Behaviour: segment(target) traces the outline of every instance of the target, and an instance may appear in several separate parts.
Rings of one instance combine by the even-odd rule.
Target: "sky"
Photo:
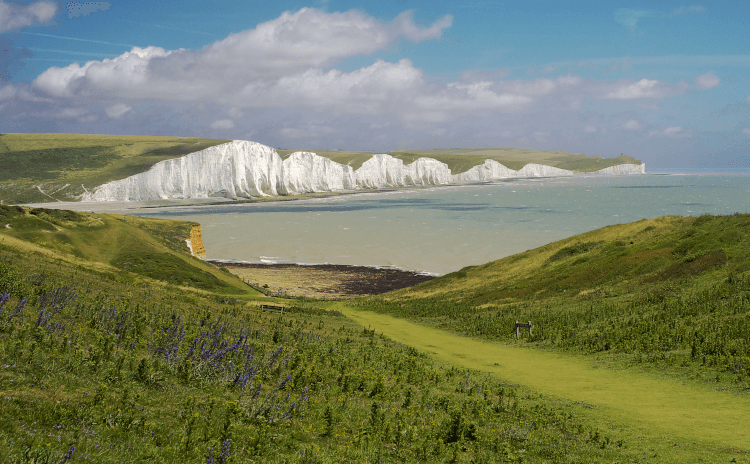
[[[251,140],[278,148],[392,151],[413,149],[506,147],[573,152],[606,157],[629,155],[645,162],[647,170],[666,168],[750,170],[750,1],[714,1],[705,3],[585,1],[390,0],[375,2],[325,0],[261,2],[242,0],[195,1],[185,0],[85,2],[0,0],[0,133],[79,133],[181,136]]]

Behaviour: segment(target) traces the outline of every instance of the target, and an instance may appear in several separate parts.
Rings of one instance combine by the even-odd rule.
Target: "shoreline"
[[[416,285],[433,279],[437,276],[387,267],[328,264],[274,264],[252,263],[222,260],[206,260],[210,263],[226,270],[237,276],[250,285],[268,295],[276,296],[321,299],[348,299],[362,296],[375,295]]]
[[[182,199],[178,198],[141,201],[77,201],[73,202],[55,201],[43,203],[36,203],[20,204],[20,206],[39,208],[70,209],[81,211],[102,212],[111,212],[110,208],[114,208],[118,211],[124,211],[136,209],[147,210],[163,210],[174,208],[244,205],[325,199],[329,198],[362,194],[382,194],[414,190],[424,190],[500,184],[527,181],[542,181],[552,179],[575,177],[617,177],[626,176],[630,177],[654,175],[690,175],[690,173],[653,173],[613,175],[582,172],[578,172],[573,176],[557,176],[515,177],[482,181],[467,181],[442,184],[422,185],[409,185],[397,187],[388,187],[367,189],[341,190],[322,192],[312,192],[289,195],[272,195],[249,198],[237,198],[215,197]]]

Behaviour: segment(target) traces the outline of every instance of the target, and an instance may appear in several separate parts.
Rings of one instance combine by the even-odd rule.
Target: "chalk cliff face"
[[[608,167],[601,170],[595,172],[594,174],[613,175],[645,174],[645,163],[640,164],[626,164]]]
[[[215,146],[175,159],[159,162],[146,172],[102,185],[83,195],[82,201],[145,201],[161,199],[180,199],[222,197],[237,199],[265,196],[288,195],[303,193],[413,186],[442,185],[454,183],[469,183],[514,178],[573,176],[574,172],[548,166],[528,164],[518,171],[512,170],[492,159],[463,173],[453,175],[446,164],[434,159],[423,157],[406,166],[403,161],[386,154],[376,154],[356,170],[310,152],[295,152],[284,161],[272,148],[250,141],[233,141],[222,145]],[[645,173],[645,165],[621,165],[597,171],[598,174],[616,175]]]

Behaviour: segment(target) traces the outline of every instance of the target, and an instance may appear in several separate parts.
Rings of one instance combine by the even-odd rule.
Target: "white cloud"
[[[698,5],[693,5],[691,6],[681,6],[675,9],[668,14],[668,16],[674,16],[691,13],[703,13],[707,10],[705,7]]]
[[[661,130],[656,130],[649,133],[650,136],[660,136],[674,138],[680,138],[691,137],[693,136],[693,132],[685,129],[681,126],[671,126]]]
[[[598,98],[605,99],[621,100],[642,99],[646,98],[653,99],[660,99],[672,95],[684,93],[689,86],[685,83],[680,83],[676,85],[670,85],[658,80],[652,80],[644,78],[637,82],[627,81],[620,81],[615,83],[602,86],[602,95]]]
[[[595,126],[591,125],[587,125],[586,127],[585,125],[584,132],[587,133],[595,133],[597,132],[597,128]]]
[[[621,8],[615,11],[615,21],[627,27],[632,31],[636,30],[637,25],[641,18],[654,16],[653,12],[646,10],[638,10],[627,8]]]
[[[210,124],[209,127],[213,129],[225,130],[232,129],[235,127],[235,123],[230,119],[220,119],[222,120],[217,120]]]
[[[7,85],[1,88],[0,89],[0,100],[10,99],[11,98],[15,97],[17,93],[17,89],[12,85]]]
[[[259,25],[253,29],[231,35],[200,50],[180,50],[168,51],[157,47],[135,48],[114,59],[90,62],[82,66],[74,64],[64,68],[53,67],[41,74],[34,82],[36,87],[54,96],[85,96],[89,94],[101,94],[103,90],[116,97],[154,98],[182,101],[210,99],[221,104],[232,104],[239,95],[252,95],[257,91],[285,85],[284,79],[296,80],[294,76],[306,75],[314,80],[323,72],[324,67],[346,57],[370,54],[402,39],[419,41],[439,37],[442,30],[450,25],[452,18],[446,16],[427,28],[421,28],[413,23],[409,12],[403,13],[388,23],[378,21],[360,12],[330,13],[305,8],[295,13],[284,13],[279,18]],[[254,106],[252,102],[246,101],[239,107]]]
[[[35,22],[46,23],[52,20],[56,12],[57,8],[56,4],[51,1],[39,1],[25,5],[10,3],[6,3],[0,0],[0,33],[17,30],[31,25]]]
[[[742,130],[742,134],[744,134],[746,136],[750,137],[750,128],[745,128]]]
[[[750,96],[749,94],[747,98],[746,96],[746,102],[749,103],[750,103]]]
[[[87,2],[83,3],[76,1],[72,2],[68,2],[66,6],[68,13],[68,17],[71,18],[81,16],[85,16],[91,13],[98,11],[104,11],[109,9],[111,5],[107,2]]]
[[[720,80],[714,73],[710,72],[698,76],[696,79],[696,87],[703,89],[709,89],[718,86],[720,82]]]
[[[132,109],[132,107],[123,103],[118,103],[105,108],[105,112],[109,118],[118,119]]]
[[[241,109],[235,107],[231,107],[227,112],[228,116],[232,118],[239,118],[243,116],[243,113]]]
[[[630,131],[633,131],[642,129],[643,125],[638,121],[634,119],[631,119],[622,125],[623,128]]]

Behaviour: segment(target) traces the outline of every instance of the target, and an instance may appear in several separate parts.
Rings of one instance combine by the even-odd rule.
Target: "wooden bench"
[[[516,319],[515,327],[517,339],[521,338],[520,337],[520,334],[519,329],[524,328],[528,328],[529,334],[529,336],[532,336],[532,324],[530,320],[526,323],[519,323]]]
[[[261,312],[269,311],[272,312],[276,312],[283,315],[285,307],[281,306],[269,305],[265,305],[265,304],[260,306]]]

